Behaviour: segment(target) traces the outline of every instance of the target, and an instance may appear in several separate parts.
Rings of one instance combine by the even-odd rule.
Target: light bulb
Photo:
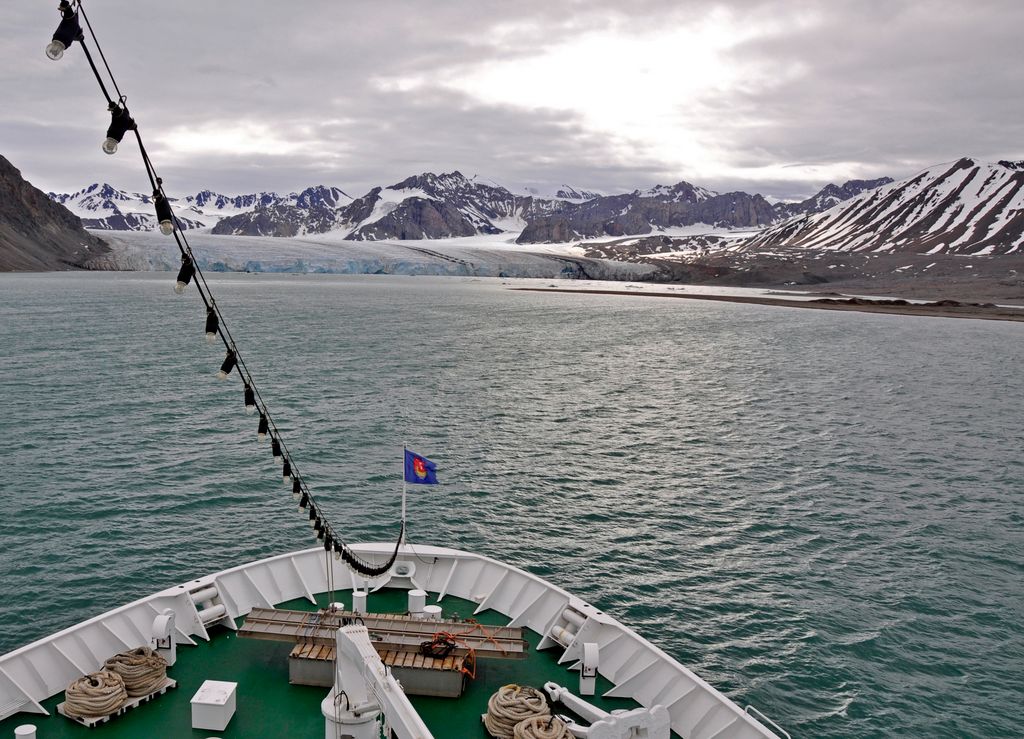
[[[65,44],[57,40],[53,40],[46,46],[46,54],[51,60],[56,61],[60,60],[62,57],[66,48]]]
[[[207,343],[212,343],[215,341],[219,327],[219,320],[213,307],[209,307],[207,310],[207,315],[205,327]]]
[[[225,359],[216,375],[221,380],[225,379],[235,366],[236,364],[236,356],[233,350],[229,349],[226,354]]]
[[[174,230],[173,224],[171,220],[162,220],[159,224],[159,229],[163,235],[169,236],[173,234]]]
[[[111,155],[115,154],[118,148],[118,141],[112,137],[108,137],[103,141],[102,145],[102,149],[106,154]]]
[[[174,289],[177,294],[183,294],[184,290],[191,280],[195,273],[195,268],[191,259],[183,254],[182,265],[177,275]],[[230,367],[225,370],[230,372]]]

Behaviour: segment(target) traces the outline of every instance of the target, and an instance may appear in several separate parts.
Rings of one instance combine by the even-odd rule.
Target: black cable
[[[83,37],[83,38],[79,39],[80,44],[103,94],[107,100],[108,106],[114,104],[114,100],[112,99],[100,74],[94,62]]]
[[[107,61],[86,13],[83,5],[82,0],[78,0],[78,10],[83,19],[84,19],[98,51],[100,55],[111,81],[120,100],[126,99],[122,94],[117,84],[116,79],[113,74]]]
[[[266,416],[273,438],[278,440],[283,455],[287,455],[293,476],[299,481],[300,489],[307,497],[314,516],[322,521],[322,537],[339,545],[345,562],[361,573],[371,577],[386,573],[395,562],[405,531],[405,522],[402,522],[395,548],[387,562],[382,565],[371,565],[356,555],[335,532],[315,500],[298,468],[242,356],[214,297],[204,274],[200,268],[182,227],[183,223],[172,209],[171,213],[175,225],[173,236],[183,259],[190,260],[194,271],[196,288],[207,310],[213,310],[219,319],[217,332],[228,351],[234,352],[240,376],[253,390],[261,414]],[[149,156],[137,126],[134,130],[142,158],[154,195],[158,194],[169,202],[162,182]],[[121,92],[112,71],[80,0],[77,1],[78,12],[85,21],[112,84],[122,105],[126,97]],[[84,33],[79,41],[98,84],[110,107],[115,104],[85,42]]]

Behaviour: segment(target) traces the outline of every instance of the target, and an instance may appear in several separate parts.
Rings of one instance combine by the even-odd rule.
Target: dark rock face
[[[221,210],[229,208],[238,210],[270,205],[278,199],[274,193],[264,193],[234,196],[227,196],[204,189],[195,196],[187,196],[184,201],[200,209],[211,208],[215,210]]]
[[[467,217],[481,225],[485,219],[499,219],[515,215],[517,203],[514,195],[505,188],[477,182],[468,179],[458,171],[438,175],[427,173],[409,178],[390,187],[391,190],[422,190],[429,198],[448,203],[465,212]]]
[[[246,201],[255,202],[255,210],[223,218],[212,228],[212,234],[292,237],[302,233],[324,233],[337,227],[339,220],[338,206],[349,198],[341,189],[331,187],[315,186],[283,198],[265,192],[259,196],[244,196]]]
[[[281,204],[271,204],[266,206],[259,206],[253,211],[222,219],[212,229],[212,234],[290,237],[297,235],[300,223],[304,220],[304,214],[293,206]]]
[[[314,186],[304,190],[295,196],[295,206],[301,209],[336,208],[352,199],[343,191],[336,187]]]
[[[702,223],[714,226],[735,227],[756,227],[772,223],[776,217],[771,205],[761,196],[739,192],[716,194],[681,181],[672,187],[660,187],[646,192],[636,191],[630,194],[599,197],[579,204],[568,204],[558,212],[529,219],[516,243],[558,243],[580,238],[648,234],[656,227],[664,228],[686,226]]]
[[[286,203],[273,203],[265,206],[259,206],[253,211],[221,219],[211,230],[212,234],[227,235],[242,235],[284,237],[293,237],[302,233],[322,233],[332,230],[336,224],[336,211],[324,205],[307,208],[302,208]]]
[[[357,212],[350,207],[343,214],[344,222],[355,227],[346,238],[350,240],[425,239],[469,236],[481,233],[493,234],[502,232],[491,221],[515,216],[518,200],[506,189],[469,180],[457,171],[438,175],[430,173],[410,177],[386,189],[405,198],[390,205],[386,213],[370,223],[359,225],[373,214],[362,205]],[[375,188],[367,197],[374,195],[374,207],[380,198],[381,188]]]
[[[458,208],[451,204],[417,197],[405,199],[397,208],[378,220],[359,229],[346,238],[353,240],[412,239],[432,239],[471,236],[476,234],[477,230]]]
[[[80,219],[23,179],[20,172],[5,158],[0,155],[0,271],[43,271],[85,268],[91,258],[106,254],[109,250],[106,243],[86,232]]]
[[[376,187],[362,197],[355,199],[346,207],[342,211],[339,215],[340,222],[345,223],[361,223],[370,218],[377,204],[380,199],[381,187]]]

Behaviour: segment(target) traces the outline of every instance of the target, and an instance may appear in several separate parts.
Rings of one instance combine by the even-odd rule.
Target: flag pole
[[[405,468],[407,449],[403,444],[402,471],[402,479],[403,483],[402,490],[401,516],[402,530],[402,539],[401,543],[405,543],[406,536],[405,532],[406,516],[406,489]]]

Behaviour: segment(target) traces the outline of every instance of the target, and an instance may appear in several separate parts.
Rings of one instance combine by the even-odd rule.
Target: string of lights
[[[59,7],[61,20],[46,50],[47,57],[57,62],[77,40],[107,102],[111,122],[101,148],[106,154],[115,155],[126,133],[134,132],[153,192],[153,205],[161,233],[175,238],[182,262],[173,288],[180,295],[193,283],[206,309],[205,334],[207,342],[214,343],[220,338],[227,352],[216,377],[224,380],[236,369],[243,382],[243,400],[247,415],[258,413],[257,438],[261,443],[270,436],[272,457],[280,465],[283,483],[289,485],[300,512],[306,512],[317,539],[328,553],[333,552],[335,560],[342,560],[355,571],[367,577],[374,577],[386,573],[394,563],[405,532],[404,520],[394,550],[386,562],[375,564],[360,558],[347,546],[309,489],[239,351],[236,343],[189,244],[181,224],[171,206],[160,178],[147,152],[138,126],[127,106],[127,97],[122,94],[91,25],[81,0],[61,0]],[[117,98],[111,97],[107,85],[88,48],[80,19],[85,21],[93,45],[99,54]]]

